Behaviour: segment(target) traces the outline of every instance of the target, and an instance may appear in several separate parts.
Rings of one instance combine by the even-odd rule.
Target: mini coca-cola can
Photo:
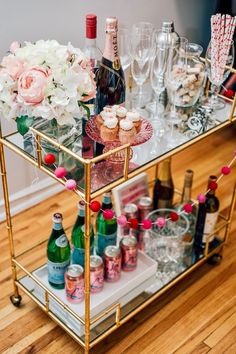
[[[138,219],[140,223],[145,219],[146,219],[149,213],[151,212],[152,208],[152,200],[150,197],[146,196],[141,198],[140,199],[138,203]],[[144,251],[145,245],[144,241],[144,237],[146,230],[143,229],[142,226],[140,226],[138,236],[138,248],[143,251]]]
[[[95,255],[90,257],[90,289],[91,293],[96,293],[100,292],[103,288],[104,284],[104,267],[102,258],[99,256]]]
[[[136,204],[132,203],[129,203],[125,205],[124,210],[124,214],[128,221],[131,217],[133,220],[133,218],[137,219],[138,217],[138,208]],[[121,232],[122,236],[131,235],[129,234],[136,236],[137,231],[135,230],[130,229],[129,224],[125,225],[127,226],[121,228]]]
[[[107,246],[104,251],[104,277],[107,282],[115,282],[119,280],[121,275],[121,252],[119,247],[115,246]]]
[[[138,250],[137,240],[135,236],[126,236],[121,239],[121,240],[120,244],[122,257],[122,270],[127,272],[135,270],[137,266],[137,262]]]
[[[65,283],[66,297],[69,302],[74,303],[78,303],[84,300],[84,271],[83,267],[79,265],[74,264],[69,266],[68,267],[65,273]]]

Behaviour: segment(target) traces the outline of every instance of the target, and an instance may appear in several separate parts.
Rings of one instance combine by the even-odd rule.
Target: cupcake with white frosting
[[[142,123],[141,120],[139,113],[135,110],[134,110],[127,112],[127,116],[126,114],[127,119],[133,122],[135,128],[137,133],[139,133],[140,132]]]
[[[115,116],[115,114],[110,106],[106,106],[100,113],[101,114],[97,115],[95,119],[96,125],[98,129],[99,131],[101,127],[101,125],[105,122],[103,121],[110,118],[114,118]]]
[[[136,130],[132,121],[127,119],[122,119],[120,122],[119,138],[120,142],[124,144],[127,143],[133,143],[134,140],[136,135]]]
[[[111,117],[109,118],[104,120],[103,124],[101,126],[100,135],[104,142],[110,142],[114,141],[117,137],[118,131],[119,130],[118,123],[118,119],[115,117]]]

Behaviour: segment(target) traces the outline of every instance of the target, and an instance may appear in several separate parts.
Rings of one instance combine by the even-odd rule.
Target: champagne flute
[[[206,51],[205,63],[207,74],[209,79],[211,83],[211,95],[207,103],[213,110],[223,109],[225,105],[224,100],[217,96],[217,95],[221,85],[226,80],[230,73],[230,68],[232,68],[234,61],[235,52],[234,45],[234,41],[219,44],[218,51],[225,53],[226,58],[226,62],[227,68],[223,62],[222,62],[221,66],[217,68],[215,66],[214,61],[211,60],[214,54],[212,49],[212,45],[211,40]]]
[[[131,62],[131,48],[130,33],[127,27],[120,27],[118,33],[119,52],[121,63],[124,72],[130,66]]]

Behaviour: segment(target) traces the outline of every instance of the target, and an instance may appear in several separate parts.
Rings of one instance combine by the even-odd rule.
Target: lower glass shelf
[[[158,278],[157,266],[157,262],[152,259],[140,251],[138,258],[138,266],[136,270],[132,272],[123,272],[120,280],[115,283],[105,283],[104,288],[100,293],[90,295],[90,311],[92,324],[90,330],[90,339],[93,341],[117,323],[115,319],[117,306],[121,308],[120,319],[122,320],[132,312],[139,308],[153,297],[164,292],[190,272],[202,264],[206,259],[203,254],[197,257],[193,253],[192,256],[185,259],[185,263],[180,267],[179,274],[172,276],[165,283]],[[66,299],[65,290],[58,290],[51,287],[48,282],[47,277],[47,266],[46,264],[31,272],[32,276],[28,275],[23,277],[18,281],[23,289],[44,306],[46,305],[45,288],[51,292],[54,296],[48,295],[49,305],[49,311],[61,322],[84,342],[84,325],[74,316],[79,316],[83,321],[85,317],[85,301],[78,304],[71,304]],[[223,241],[216,238],[214,242],[209,249],[209,255],[214,254],[223,245]],[[95,317],[99,319],[94,322]],[[104,315],[100,316],[101,312]]]

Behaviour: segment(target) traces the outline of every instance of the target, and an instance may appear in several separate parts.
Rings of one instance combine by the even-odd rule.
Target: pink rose
[[[20,49],[20,45],[19,42],[15,41],[13,41],[10,46],[10,52],[14,54],[19,47]]]
[[[23,72],[19,78],[18,85],[18,98],[23,99],[24,103],[31,104],[37,104],[43,101],[43,100],[45,96],[45,89],[47,85],[47,79],[48,75],[47,74],[44,70],[36,68],[31,68]]]
[[[22,61],[14,56],[15,55],[9,55],[4,57],[1,63],[2,69],[3,72],[7,72],[12,78],[13,80],[17,80],[23,71],[24,67],[23,65],[23,61]]]

